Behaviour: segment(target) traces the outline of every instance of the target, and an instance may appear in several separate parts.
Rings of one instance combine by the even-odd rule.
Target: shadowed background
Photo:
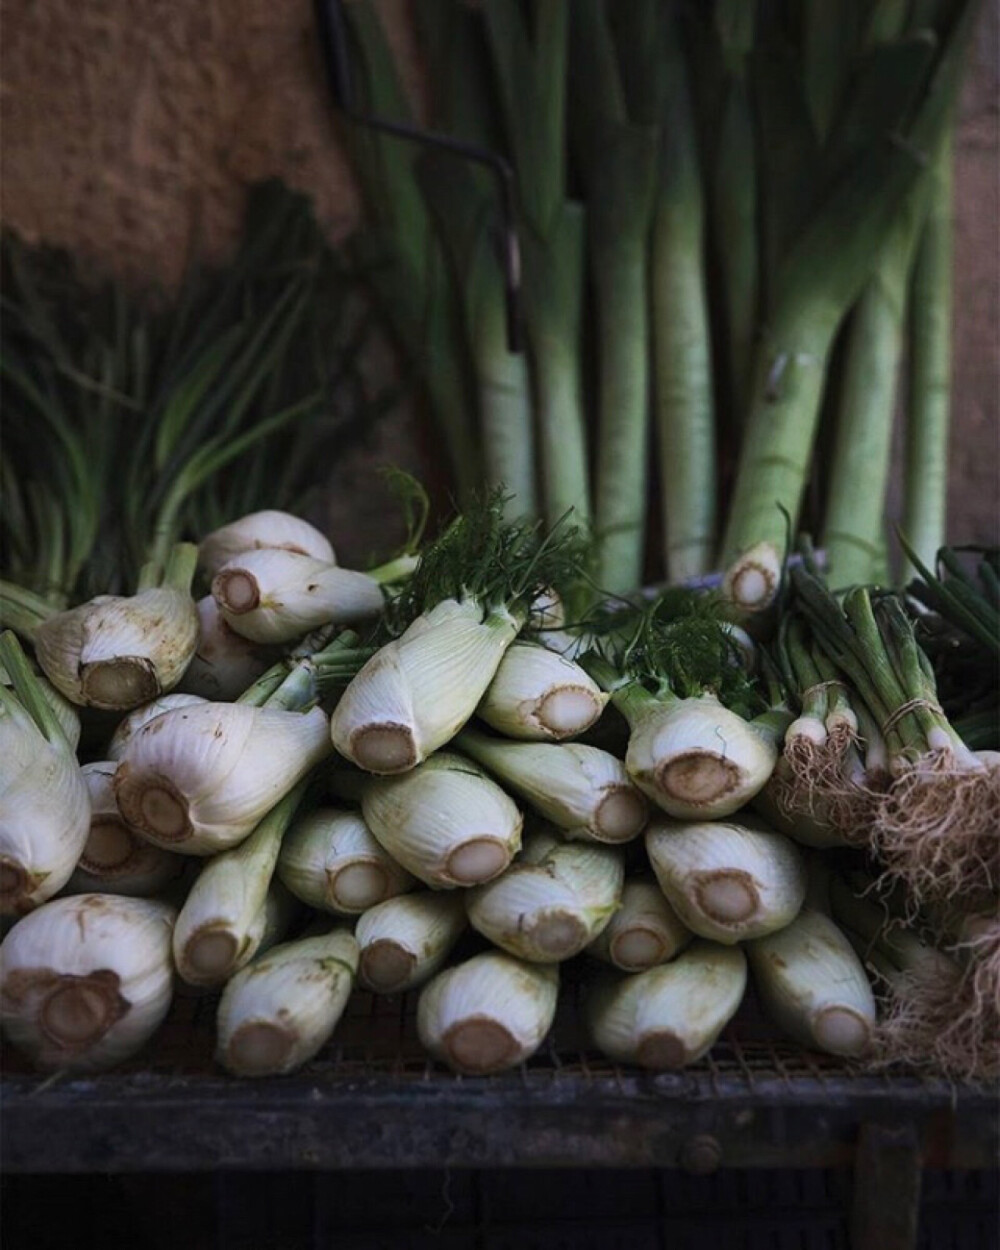
[[[111,275],[142,286],[176,284],[193,249],[223,257],[236,238],[247,183],[274,174],[314,197],[318,215],[335,240],[349,235],[361,216],[359,196],[337,136],[321,75],[309,0],[90,0],[83,6],[60,0],[7,0],[3,18],[0,84],[2,219],[28,240],[65,246],[99,275]],[[953,420],[950,462],[949,537],[956,542],[1000,542],[1000,176],[1000,3],[987,0],[973,55],[957,131]],[[419,447],[403,414],[382,424],[364,449],[353,452],[331,471],[329,524],[346,559],[377,546],[386,503],[377,491],[346,496],[359,474],[389,459],[425,471],[428,451]],[[412,36],[407,0],[375,0],[416,101],[421,101],[421,68]],[[898,494],[890,489],[890,512]]]

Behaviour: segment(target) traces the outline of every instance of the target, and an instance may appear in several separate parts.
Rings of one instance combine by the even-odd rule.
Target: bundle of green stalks
[[[907,608],[914,619],[918,640],[933,664],[940,701],[950,718],[956,722],[968,744],[976,750],[1000,750],[1000,553],[997,548],[941,548],[931,568],[925,565],[912,547],[903,542],[918,573],[906,587]]]
[[[509,491],[509,515],[555,520],[568,510],[594,534],[593,581],[606,592],[628,593],[644,582],[699,578],[720,566],[743,609],[762,610],[775,596],[787,521],[820,536],[835,587],[887,578],[884,514],[893,413],[904,392],[901,365],[905,355],[906,457],[903,527],[924,561],[942,544],[950,378],[951,140],[955,103],[978,6],[974,0],[768,4],[730,0],[701,4],[652,0],[487,0],[474,6],[436,0],[416,6],[417,32],[431,93],[426,117],[408,101],[371,0],[346,6],[363,112],[445,134],[509,162],[520,249],[523,353],[512,352],[505,333],[504,286],[497,248],[504,223],[496,182],[482,165],[449,151],[344,122],[369,212],[360,247],[373,260],[371,283],[423,378],[462,495],[484,480]],[[659,507],[658,535],[646,523]]]
[[[774,649],[790,699],[800,712],[787,729],[780,759],[763,797],[785,821],[791,822],[798,839],[814,846],[865,843],[880,800],[889,782],[888,759],[882,734],[859,694],[812,637],[801,617],[790,615],[783,617]]]
[[[855,586],[839,603],[813,571],[804,566],[791,569],[792,607],[807,623],[815,644],[851,689],[855,710],[863,707],[867,725],[869,759],[861,784],[871,794],[867,823],[873,848],[890,874],[905,883],[915,904],[948,904],[958,900],[970,911],[989,906],[1000,894],[1000,847],[996,835],[997,812],[1000,808],[1000,767],[992,754],[972,751],[940,708],[932,665],[917,642],[914,627],[898,597]],[[831,780],[828,773],[817,786],[829,803],[850,790],[850,780],[841,773]],[[875,743],[885,770],[883,786],[870,785],[871,753]]]

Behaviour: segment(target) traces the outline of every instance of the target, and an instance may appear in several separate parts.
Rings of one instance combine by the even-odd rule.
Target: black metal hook
[[[520,302],[521,274],[520,248],[515,219],[513,168],[504,158],[489,149],[434,131],[427,131],[375,115],[367,114],[356,108],[342,0],[314,0],[314,7],[329,89],[336,105],[344,115],[357,124],[401,138],[444,150],[486,166],[496,177],[502,221],[502,236],[500,242],[500,261],[504,281],[508,347],[513,354],[521,351]]]

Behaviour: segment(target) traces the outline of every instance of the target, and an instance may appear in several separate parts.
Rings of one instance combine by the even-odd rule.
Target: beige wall
[[[26,236],[67,246],[99,268],[138,282],[177,280],[189,249],[202,238],[218,253],[231,244],[239,219],[244,184],[274,172],[312,194],[334,237],[349,232],[358,218],[358,197],[335,138],[315,52],[309,0],[50,0],[5,0],[0,81],[3,219]],[[950,532],[956,540],[997,541],[1000,260],[998,225],[998,3],[988,0],[958,129],[954,423]],[[406,39],[405,0],[378,0],[394,37],[412,67],[415,59]]]

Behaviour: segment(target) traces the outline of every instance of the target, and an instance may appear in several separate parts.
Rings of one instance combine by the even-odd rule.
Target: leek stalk
[[[930,566],[945,541],[949,417],[950,411],[953,230],[953,142],[949,134],[930,174],[929,209],[917,250],[910,294],[909,334],[910,338],[908,406],[902,531],[923,563]]]
[[[765,333],[756,355],[751,407],[722,548],[722,562],[727,565],[751,545],[767,540],[783,548],[788,516],[796,527],[824,388],[828,358],[836,330],[863,287],[894,226],[899,208],[922,172],[929,152],[936,151],[953,105],[977,9],[975,2],[963,4],[940,46],[933,33],[925,31],[873,49],[862,64],[849,107],[844,109],[827,142],[818,177],[830,190],[773,259]],[[886,137],[894,126],[905,128],[906,145]]]
[[[646,124],[638,124],[629,117],[622,74],[617,62],[607,6],[600,0],[578,0],[572,5],[569,68],[572,133],[586,184],[588,246],[595,289],[598,343],[598,435],[594,528],[598,546],[595,578],[602,589],[615,593],[630,591],[642,581],[649,412],[649,326],[647,276],[647,250],[656,176],[658,133],[654,108]],[[631,5],[639,22],[653,12],[648,5]]]
[[[876,581],[883,535],[885,497],[890,467],[891,439],[907,300],[907,290],[916,244],[926,212],[928,177],[921,177],[903,205],[851,319],[822,542],[827,561],[826,575],[835,587]]]
[[[569,0],[539,0],[530,31],[516,0],[494,0],[482,9],[518,185],[519,227],[524,265],[524,310],[534,376],[545,515],[551,525],[572,509],[575,522],[586,527],[591,515],[584,414],[580,378],[580,336],[584,247],[583,216],[579,206],[567,202],[565,186],[565,133]]]
[[[668,18],[665,76],[667,84],[659,183],[654,212],[651,270],[656,412],[667,576],[674,582],[699,575],[711,567],[715,530],[716,467],[711,354],[704,258],[704,208],[695,123],[687,73],[676,25]]]

